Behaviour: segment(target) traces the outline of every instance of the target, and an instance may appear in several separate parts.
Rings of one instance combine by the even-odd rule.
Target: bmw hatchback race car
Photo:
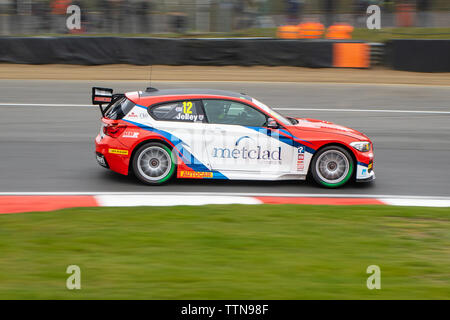
[[[92,103],[99,105],[103,116],[101,130],[96,139],[96,157],[99,164],[116,172],[126,175],[132,173],[145,184],[158,185],[168,181],[171,177],[197,179],[264,180],[303,180],[310,176],[321,186],[333,188],[342,186],[352,179],[358,182],[372,181],[375,177],[373,166],[373,148],[371,140],[365,135],[355,130],[325,121],[310,119],[285,117],[248,95],[218,90],[196,89],[162,90],[148,88],[144,91],[114,94],[112,89],[93,87]]]

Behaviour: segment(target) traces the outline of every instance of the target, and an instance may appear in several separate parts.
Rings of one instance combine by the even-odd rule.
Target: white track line
[[[83,195],[93,198],[99,207],[124,207],[147,206],[170,206],[185,205],[194,206],[214,204],[241,204],[254,205],[258,204],[271,203],[273,198],[280,198],[292,197],[292,203],[302,203],[302,198],[317,198],[316,203],[320,205],[321,199],[328,198],[333,198],[337,200],[342,198],[351,203],[352,199],[358,199],[366,200],[374,198],[380,204],[395,206],[445,207],[450,207],[450,197],[431,197],[409,196],[376,195],[312,194],[279,194],[269,193],[265,194],[247,193],[196,193],[176,192],[172,193],[162,192],[146,192],[136,193],[128,192],[124,193],[118,192],[100,192],[96,193],[76,192],[43,192],[39,193],[27,192],[4,192],[0,194],[0,202],[3,196],[17,196],[23,204],[27,204],[27,196],[29,196],[32,202],[34,197],[47,196],[56,196],[67,197],[79,195]],[[11,202],[10,198],[6,197],[7,201]],[[270,197],[268,202],[265,197]],[[1,203],[0,205],[0,214],[1,212]]]
[[[107,206],[112,207],[123,207],[146,206],[163,206],[186,205],[190,205],[195,206],[199,205],[220,204],[262,204],[263,202],[253,197],[231,196],[210,196],[206,197],[202,195],[180,195],[175,197],[172,195],[128,195],[119,197],[116,195],[97,195],[95,198],[99,205],[105,207]]]
[[[207,196],[218,197],[223,196],[230,197],[314,197],[321,198],[319,197],[330,198],[366,198],[389,199],[397,199],[436,200],[443,200],[450,201],[450,196],[425,196],[403,195],[378,195],[356,194],[319,194],[297,193],[245,193],[213,192],[0,192],[0,196],[37,196],[41,195],[45,196],[72,195],[113,196],[163,196],[175,196],[179,197],[184,196]]]
[[[283,111],[306,111],[329,112],[360,112],[395,113],[402,113],[425,114],[450,114],[450,111],[421,110],[382,109],[363,109],[323,108],[274,108],[274,110]],[[39,103],[0,103],[0,107],[86,107],[91,108],[96,106],[91,105],[75,104],[61,104]]]
[[[392,197],[394,198],[380,199],[380,200],[387,205],[396,206],[410,206],[431,207],[450,207],[450,200],[440,199],[410,199],[398,198]]]

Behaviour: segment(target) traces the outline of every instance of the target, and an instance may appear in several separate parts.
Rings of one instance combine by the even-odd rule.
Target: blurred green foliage
[[[370,42],[384,42],[390,39],[450,39],[450,28],[416,28],[410,27],[408,28],[384,28],[381,30],[369,30],[365,28],[356,28],[352,35],[354,40],[362,40]],[[183,34],[170,33],[154,34],[90,34],[72,35],[75,36],[107,36],[130,37],[151,37],[174,38],[202,38],[231,37],[276,37],[276,28],[253,28],[234,31],[227,33],[196,33],[192,32]],[[51,34],[42,34],[42,36],[69,36],[71,35]]]

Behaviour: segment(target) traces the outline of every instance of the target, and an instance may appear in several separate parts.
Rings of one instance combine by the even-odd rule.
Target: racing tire
[[[351,178],[354,172],[354,161],[349,151],[342,147],[333,145],[324,148],[314,155],[311,164],[311,174],[315,181],[320,185],[327,188],[336,188],[345,185]]]
[[[151,142],[142,146],[136,151],[132,160],[132,168],[135,175],[139,180],[149,185],[159,185],[167,182],[174,175],[176,164],[176,158],[171,149],[163,144],[155,142]]]

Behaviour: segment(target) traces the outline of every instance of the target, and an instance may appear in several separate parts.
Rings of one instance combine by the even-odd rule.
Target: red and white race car
[[[92,103],[99,105],[103,115],[101,131],[96,138],[96,157],[99,164],[124,175],[132,173],[144,183],[155,185],[166,182],[176,174],[177,178],[252,180],[302,180],[310,176],[320,185],[327,187],[340,187],[352,179],[360,182],[373,180],[375,176],[373,168],[373,146],[369,138],[360,132],[325,121],[309,119],[297,119],[283,116],[256,99],[244,94],[218,90],[198,89],[160,90],[149,87],[144,91],[114,94],[112,89],[93,87]]]

